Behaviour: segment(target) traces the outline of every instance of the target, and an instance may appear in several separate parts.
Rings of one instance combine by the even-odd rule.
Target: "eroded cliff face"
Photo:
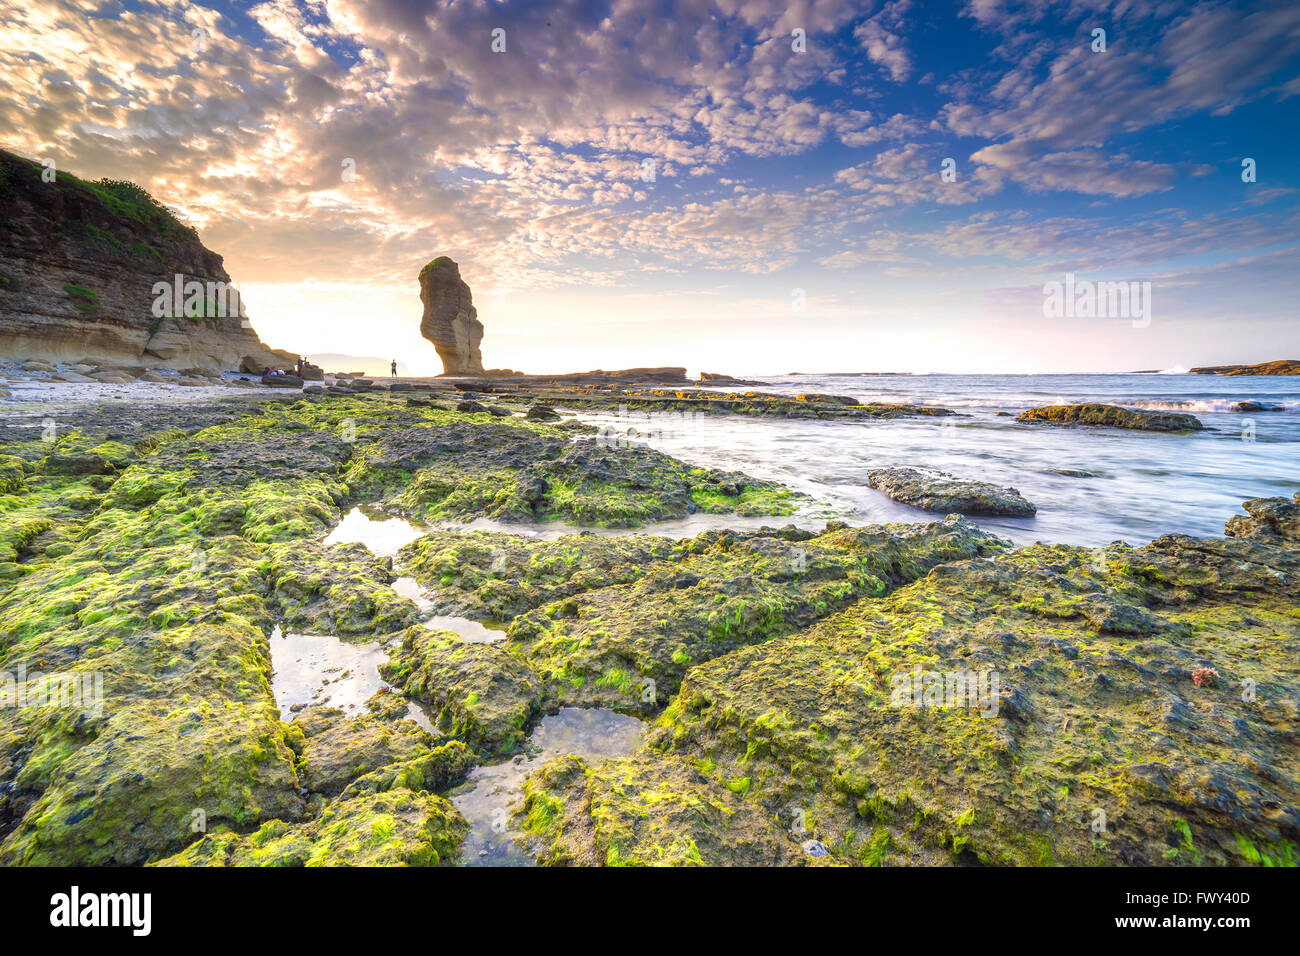
[[[221,257],[203,246],[194,230],[177,220],[167,209],[134,184],[103,180],[89,183],[60,170],[54,182],[43,182],[41,165],[0,150],[0,357],[174,368],[233,369],[285,364],[288,353],[272,351],[259,340],[237,300],[220,296],[230,282]],[[156,284],[175,285],[180,275],[182,294],[170,297],[162,317],[155,314]],[[184,287],[202,283],[202,301]]]
[[[433,343],[448,375],[471,375],[484,373],[480,348],[484,328],[477,318],[469,286],[460,278],[458,264],[444,255],[429,262],[420,272],[420,295],[424,308],[420,334]]]

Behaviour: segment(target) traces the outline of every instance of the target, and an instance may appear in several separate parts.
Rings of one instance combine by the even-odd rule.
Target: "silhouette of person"
[[[394,358],[391,363],[391,376],[396,378],[397,374],[397,364]]]

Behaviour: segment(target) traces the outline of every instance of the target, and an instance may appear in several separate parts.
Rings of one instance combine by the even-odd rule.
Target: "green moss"
[[[98,294],[92,290],[76,284],[65,284],[63,288],[65,292],[74,297],[77,308],[86,312],[94,311],[98,307],[99,301]]]

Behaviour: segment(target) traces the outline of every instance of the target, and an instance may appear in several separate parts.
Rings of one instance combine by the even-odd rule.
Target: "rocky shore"
[[[801,505],[793,491],[741,473],[698,468],[564,417],[528,414],[560,403],[698,402],[712,413],[841,416],[880,422],[942,410],[882,411],[831,396],[788,397],[533,385],[471,392],[447,382],[388,389],[349,381],[311,394],[253,386],[186,403],[65,404],[52,416],[37,403],[0,423],[0,668],[27,705],[0,707],[0,863],[225,865],[444,864],[462,861],[476,825],[462,795],[467,775],[527,751],[540,723],[562,708],[602,708],[647,722],[645,743],[620,756],[566,756],[534,768],[518,794],[510,829],[542,864],[1294,864],[1300,825],[1300,645],[1297,499],[1252,500],[1220,539],[1168,535],[1142,547],[1012,546],[955,515],[926,523],[800,530],[780,520]],[[384,685],[357,711],[313,702],[280,706],[271,639],[279,630],[378,649]],[[384,554],[324,539],[357,504],[418,523],[408,545]],[[693,514],[773,516],[770,527],[658,537],[654,522]],[[101,678],[102,707],[40,697],[52,678]]]

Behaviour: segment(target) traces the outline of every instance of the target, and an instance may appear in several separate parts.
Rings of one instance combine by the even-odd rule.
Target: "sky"
[[[0,146],[82,176],[135,180],[197,226],[205,245],[221,255],[264,342],[298,352],[394,357],[418,375],[441,371],[433,346],[419,336],[418,270],[437,255],[457,260],[485,327],[484,365],[543,373],[666,364],[742,375],[797,371],[1107,372],[1300,358],[1300,3],[1074,2],[846,3],[841,0],[562,0],[546,3],[397,0],[231,3],[0,0]],[[1048,310],[1046,288],[1072,274],[1076,283],[1123,282],[1148,290],[1144,317]]]

